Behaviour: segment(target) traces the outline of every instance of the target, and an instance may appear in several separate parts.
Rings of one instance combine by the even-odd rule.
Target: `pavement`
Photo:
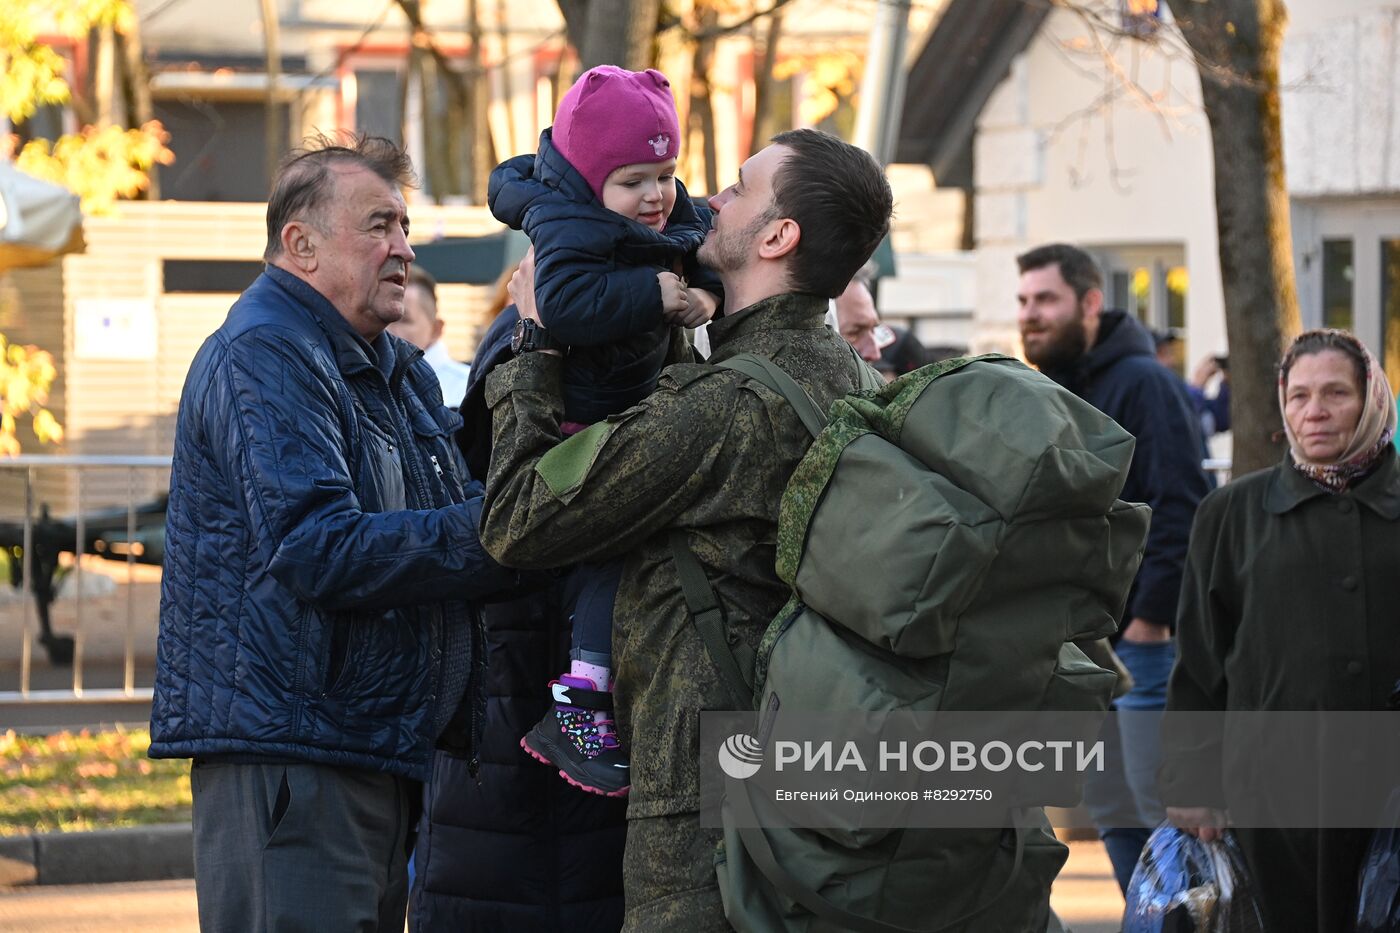
[[[0,889],[0,929],[12,933],[195,933],[198,929],[193,882],[188,879],[100,885],[82,884]],[[1071,855],[1052,891],[1052,905],[1072,933],[1115,933],[1119,930],[1122,901],[1101,845],[1097,841],[1071,842]]]
[[[35,841],[32,876],[16,875],[15,839],[0,839],[0,929],[14,933],[146,933],[195,933],[197,929],[189,824],[170,825],[87,833],[51,834]],[[1123,904],[1102,846],[1096,841],[1072,841],[1068,861],[1054,885],[1051,900],[1057,914],[1072,933],[1117,933]]]

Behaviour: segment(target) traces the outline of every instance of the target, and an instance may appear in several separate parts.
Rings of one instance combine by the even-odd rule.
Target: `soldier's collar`
[[[726,314],[709,324],[709,334],[712,346],[753,332],[784,329],[816,329],[823,326],[828,304],[828,299],[816,295],[800,293],[786,293],[763,299],[736,312]]]

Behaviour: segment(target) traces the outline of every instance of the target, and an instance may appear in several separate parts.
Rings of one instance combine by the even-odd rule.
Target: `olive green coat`
[[[1169,684],[1168,711],[1382,710],[1400,673],[1400,457],[1389,449],[1378,468],[1355,488],[1339,495],[1327,492],[1301,475],[1288,463],[1237,480],[1205,497],[1193,525],[1177,623],[1178,659]],[[1325,931],[1351,929],[1347,916],[1354,908],[1357,870],[1369,832],[1240,830],[1238,834],[1263,901],[1267,929]],[[1198,775],[1249,767],[1249,761],[1235,761],[1222,743],[1178,738],[1169,729],[1165,737],[1161,794],[1167,806],[1226,806],[1219,776],[1201,783]]]
[[[487,378],[487,401],[493,412],[493,452],[481,531],[483,545],[507,566],[543,568],[622,556],[626,560],[614,613],[613,648],[618,722],[633,761],[626,863],[627,930],[727,930],[712,864],[718,833],[699,829],[699,710],[734,706],[687,612],[668,545],[669,529],[683,528],[725,611],[730,643],[753,648],[790,593],[774,571],[779,506],[786,483],[812,438],[785,400],[737,372],[705,364],[676,364],[663,371],[656,391],[641,403],[560,443],[562,361],[536,352],[500,367]],[[824,407],[857,387],[849,347],[823,323],[827,300],[809,294],[773,297],[711,324],[712,362],[748,352],[770,357]]]

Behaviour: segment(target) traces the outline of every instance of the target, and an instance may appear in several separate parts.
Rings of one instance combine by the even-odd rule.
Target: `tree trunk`
[[[153,119],[153,109],[150,92],[149,75],[145,60],[138,19],[134,17],[126,33],[117,35],[118,50],[121,63],[121,84],[127,128],[136,129]],[[149,173],[147,186],[139,193],[138,198],[145,200],[160,200],[159,172],[153,167]]]
[[[662,0],[590,0],[586,6],[583,46],[576,46],[584,70],[602,64],[612,64],[636,71],[652,67],[655,59],[655,39]],[[560,3],[562,13],[568,3]],[[566,24],[570,14],[565,11]]]
[[[704,193],[712,196],[719,191],[715,137],[715,119],[711,89],[711,76],[716,40],[708,38],[700,38],[695,41],[692,61],[690,91],[687,146],[693,145],[698,137],[701,148],[705,184]],[[707,4],[697,10],[698,15],[693,32],[699,34],[713,28],[718,18],[717,12]]]
[[[1281,0],[1166,0],[1186,40],[1199,59],[1203,104],[1212,133],[1217,224],[1231,373],[1234,476],[1238,476],[1274,465],[1282,455],[1282,446],[1276,439],[1283,428],[1276,395],[1276,367],[1285,341],[1300,330],[1283,153],[1278,69],[1287,15]]]
[[[517,146],[515,122],[512,103],[514,98],[511,70],[511,60],[508,25],[508,9],[506,0],[497,0],[496,9],[500,61],[498,99],[504,102],[506,114],[505,126],[507,137],[504,141],[507,156],[514,155],[520,151]]]
[[[444,196],[450,192],[452,187],[446,129],[447,117],[440,90],[435,59],[415,41],[410,65],[414,77],[419,83],[423,133],[425,171],[428,190],[435,203],[441,204]]]
[[[466,193],[473,204],[485,204],[490,171],[496,163],[488,117],[490,94],[489,79],[485,72],[482,50],[482,33],[477,0],[467,0],[467,26],[470,43],[468,54],[468,71],[464,78],[466,95],[465,108],[471,139]]]
[[[566,36],[569,43],[577,51],[581,52],[587,42],[590,0],[556,0],[558,6],[565,23]]]
[[[755,85],[753,130],[749,148],[751,156],[766,146],[768,140],[774,133],[771,114],[774,86],[773,71],[776,61],[776,54],[781,35],[783,14],[780,10],[769,15],[762,56],[757,63],[754,78]]]
[[[264,36],[267,86],[264,104],[265,124],[264,156],[269,195],[281,155],[277,87],[279,83],[281,62],[280,51],[280,26],[276,0],[261,0],[261,8]]]
[[[111,125],[115,122],[115,95],[114,91],[116,63],[114,31],[110,25],[102,25],[95,28],[96,53],[93,59],[92,73],[93,99],[96,112],[96,123],[103,127]]]

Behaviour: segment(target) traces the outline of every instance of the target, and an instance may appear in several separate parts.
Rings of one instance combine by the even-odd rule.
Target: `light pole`
[[[888,164],[894,154],[905,88],[906,74],[904,64],[908,35],[908,20],[912,0],[878,0],[875,17],[872,23],[867,57],[861,90],[861,102],[855,133],[855,144],[869,152],[882,166]]]

